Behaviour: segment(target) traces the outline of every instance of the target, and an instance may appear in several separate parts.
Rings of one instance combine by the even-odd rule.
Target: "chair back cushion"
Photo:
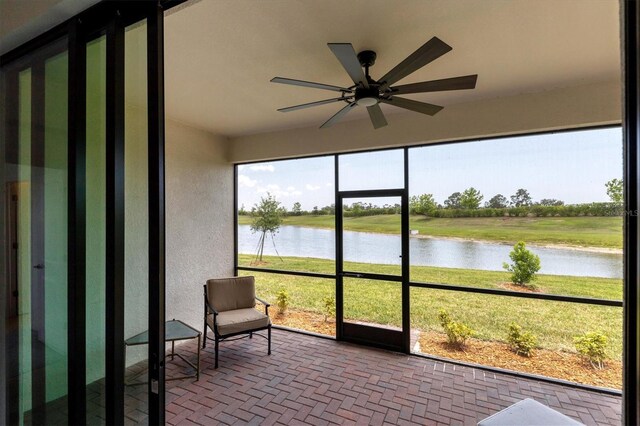
[[[211,279],[207,281],[207,295],[209,302],[216,311],[221,312],[232,310],[251,308],[255,307],[255,281],[253,276],[238,277],[219,279]]]

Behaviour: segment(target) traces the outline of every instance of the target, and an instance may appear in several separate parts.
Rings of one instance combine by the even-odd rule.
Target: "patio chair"
[[[267,312],[270,304],[256,297],[255,292],[255,280],[252,276],[218,279],[210,279],[204,286],[204,329],[203,350],[206,346],[207,336],[207,327],[213,331],[215,344],[215,368],[218,369],[219,342],[227,340],[235,340],[246,337],[252,338],[254,332],[267,330],[267,336],[256,334],[261,337],[266,338],[268,342],[268,355],[271,355],[271,322]],[[265,306],[265,313],[258,312],[255,308],[256,299]]]

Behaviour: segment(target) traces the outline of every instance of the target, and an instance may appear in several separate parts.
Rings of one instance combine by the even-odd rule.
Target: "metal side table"
[[[173,319],[165,323],[165,342],[171,342],[171,353],[166,355],[164,359],[169,358],[171,362],[177,356],[195,370],[193,374],[169,378],[165,381],[178,380],[195,377],[197,382],[199,380],[200,366],[200,356],[201,332],[179,320]],[[180,354],[175,352],[175,341],[188,340],[197,338],[197,360],[195,365]],[[125,366],[126,364],[126,350],[128,346],[134,346],[148,344],[148,331],[145,331],[125,340]],[[125,379],[125,385],[129,386],[145,384],[149,382],[143,382],[127,383]]]

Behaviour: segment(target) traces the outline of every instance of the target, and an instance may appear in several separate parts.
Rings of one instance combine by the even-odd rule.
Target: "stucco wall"
[[[388,126],[374,131],[368,118],[340,123],[328,129],[308,128],[293,129],[239,137],[230,140],[230,161],[242,162],[379,148],[512,134],[538,132],[551,130],[620,123],[622,110],[620,82],[616,80],[592,85],[578,86],[543,92],[516,95],[448,106],[432,118],[411,112],[387,115]]]
[[[208,278],[229,276],[233,274],[234,237],[233,202],[234,193],[233,182],[233,165],[227,162],[227,142],[224,138],[168,120],[166,126],[166,319],[179,319],[201,330],[203,310],[202,286]]]

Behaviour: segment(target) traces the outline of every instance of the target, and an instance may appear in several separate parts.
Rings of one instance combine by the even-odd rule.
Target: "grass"
[[[622,248],[622,217],[555,217],[533,218],[498,217],[494,218],[427,218],[423,216],[410,216],[410,228],[419,231],[420,235],[439,237],[451,237],[512,243],[523,241],[530,243],[563,245],[585,247]],[[356,217],[344,218],[344,230],[381,233],[400,233],[400,215],[379,215],[377,216]],[[316,216],[290,216],[283,219],[285,225],[333,229],[335,225],[335,217],[330,215]],[[252,219],[248,216],[239,216],[239,224],[250,224]]]
[[[447,309],[455,320],[463,321],[476,331],[476,337],[487,340],[505,341],[509,323],[514,321],[538,337],[540,346],[552,350],[574,350],[573,337],[589,331],[602,332],[609,337],[608,356],[619,360],[622,352],[622,308],[568,303],[417,288],[411,288],[411,328],[442,331],[437,318],[438,309]],[[396,283],[344,278],[345,318],[399,327],[401,323],[401,302],[400,285]],[[286,288],[291,298],[290,308],[323,313],[323,298],[334,295],[334,280],[244,271],[244,275],[256,275],[258,294],[274,302],[278,290]],[[537,286],[548,293],[593,297],[619,300],[622,296],[622,279],[539,275]],[[411,273],[411,281],[434,282],[469,285],[486,288],[500,288],[501,284],[509,280],[509,273],[499,272],[429,267],[413,267]],[[286,257],[282,260],[265,256],[266,264],[260,266],[266,268],[335,273],[335,264],[331,260]],[[346,263],[345,268],[386,274],[394,266]],[[240,265],[248,265],[253,257],[249,255],[240,255]]]

